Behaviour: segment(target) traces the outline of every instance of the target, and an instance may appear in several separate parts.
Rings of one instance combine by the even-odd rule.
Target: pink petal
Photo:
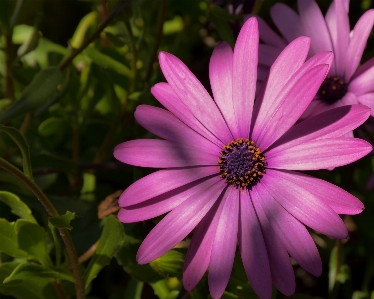
[[[283,171],[282,174],[284,178],[288,178],[308,192],[314,194],[315,197],[329,206],[335,213],[340,214],[345,214],[352,215],[361,213],[364,208],[364,206],[362,202],[354,196],[342,189],[332,184],[325,181],[308,175],[295,172],[291,172]]]
[[[225,144],[229,143],[232,139],[232,136],[219,110],[209,94],[203,86],[185,65],[185,64],[176,57],[175,56],[165,52],[161,52],[159,55],[159,62],[164,75],[171,86],[180,99],[195,117],[214,135]]]
[[[213,154],[222,149],[197,133],[187,126],[171,113],[167,110],[147,105],[139,105],[136,110],[134,115],[139,124],[140,124],[146,129],[156,135],[167,140],[176,142],[180,144],[189,145],[194,145],[195,147],[204,148],[204,150]]]
[[[209,268],[208,278],[210,293],[213,299],[220,299],[228,283],[233,265],[235,255],[238,231],[239,205],[239,190],[233,187],[229,187],[226,192],[222,200],[223,208],[219,220],[215,236],[212,247]]]
[[[293,148],[295,146],[301,145],[306,142],[328,138],[340,137],[346,133],[351,131],[359,126],[367,120],[370,115],[370,109],[362,105],[354,105],[350,106],[345,106],[329,110],[305,120],[291,128],[271,147],[278,152],[284,151],[289,148]],[[273,150],[269,150],[270,153]]]
[[[310,170],[327,169],[345,165],[356,161],[372,151],[372,146],[366,141],[356,138],[330,138],[306,142],[293,147],[284,149],[284,151],[280,151],[278,146],[265,155],[269,168],[296,170]]]
[[[212,245],[216,234],[218,222],[219,221],[223,206],[222,195],[216,202],[212,208],[198,225],[193,236],[186,255],[183,274],[183,283],[186,290],[191,291],[201,279],[205,273],[209,265],[210,261]]]
[[[291,214],[302,223],[321,233],[334,238],[342,239],[346,238],[348,233],[344,223],[338,215],[325,203],[312,190],[305,189],[293,172],[278,171],[276,170],[268,169],[261,182],[278,202]]]
[[[224,42],[216,46],[211,57],[209,68],[209,75],[214,99],[220,110],[230,129],[237,127],[237,123],[233,104],[232,99],[232,90],[233,56],[233,52],[230,45]]]
[[[374,91],[373,81],[374,79],[374,65],[358,76],[355,77],[352,82],[349,83],[348,90],[358,96]]]
[[[284,49],[288,44],[276,33],[275,33],[263,19],[257,16],[255,16],[258,22],[260,40],[267,44],[277,47]]]
[[[278,94],[304,62],[309,49],[310,39],[306,37],[300,37],[288,45],[282,52],[271,67],[267,81],[263,83],[255,104],[254,111],[254,117],[256,117],[256,121],[252,120],[255,123],[254,130],[252,137],[257,140],[258,135],[268,120],[268,115],[271,115],[277,108],[281,99],[279,99]]]
[[[303,113],[313,99],[325,77],[328,69],[328,65],[319,65],[308,71],[293,87],[285,96],[278,95],[280,102],[275,102],[269,112],[273,114],[271,114],[264,116],[259,115],[258,120],[255,125],[253,132],[253,137],[260,148],[264,148],[268,147],[272,144],[290,128],[291,128]],[[260,128],[256,127],[258,123]]]
[[[249,134],[252,112],[256,89],[258,54],[258,43],[259,41],[257,19],[251,17],[243,26],[236,41],[233,58],[233,98],[234,110],[236,115],[237,123],[236,131],[232,132],[235,138],[246,138]]]
[[[345,76],[347,83],[356,70],[359,64],[364,50],[366,46],[367,40],[372,29],[374,21],[374,10],[372,9],[365,12],[358,21],[355,26],[352,32],[349,47],[347,53],[347,60]]]
[[[293,269],[291,265],[290,259],[285,248],[274,231],[272,225],[267,218],[264,212],[260,202],[259,195],[256,190],[256,186],[251,190],[250,194],[258,219],[261,225],[262,234],[264,238],[269,259],[271,274],[274,285],[286,296],[290,296],[294,293],[296,284],[295,283],[295,279]],[[260,299],[265,299],[265,297]]]
[[[300,18],[304,34],[310,37],[312,41],[311,48],[312,53],[318,53],[322,51],[332,51],[333,48],[327,26],[324,18],[318,6],[314,0],[298,0],[298,5]]]
[[[321,275],[322,271],[322,263],[318,251],[314,242],[309,233],[304,226],[283,208],[273,197],[264,186],[260,183],[256,187],[262,207],[277,236],[281,241],[284,247],[302,268],[314,275],[317,276]]]
[[[120,210],[118,214],[118,218],[121,222],[125,223],[129,223],[142,221],[150,219],[161,215],[165,213],[170,211],[179,205],[185,200],[191,196],[196,194],[199,196],[198,192],[202,189],[201,185],[208,187],[217,180],[217,176],[213,176],[215,177],[206,178],[195,181],[160,195],[134,205],[124,207]]]
[[[272,284],[269,260],[265,243],[260,224],[253,206],[252,201],[247,191],[240,192],[240,209],[239,232],[238,241],[242,259],[246,274],[250,282],[252,287],[258,296],[262,299],[270,299],[272,291]]]
[[[122,143],[116,146],[114,150],[114,157],[121,162],[136,166],[158,168],[184,167],[187,166],[210,165],[217,165],[218,157],[219,152],[215,155],[208,153],[202,149],[198,149],[191,147],[183,146],[176,143],[164,140],[150,139],[140,139],[138,140],[133,140]]]
[[[347,62],[346,56],[350,38],[350,27],[349,22],[348,13],[343,0],[334,0],[330,7],[326,16],[326,22],[329,29],[330,34],[334,50],[335,58],[335,62],[336,74],[344,75],[345,69]]]
[[[368,106],[371,110],[371,116],[374,116],[374,92],[370,93],[368,93],[357,97],[358,102],[361,104]]]
[[[170,191],[186,185],[190,183],[211,175],[218,174],[217,167],[215,166],[207,166],[205,167],[198,167],[179,169],[171,169],[161,170],[148,175],[138,180],[128,187],[121,195],[118,202],[121,207],[126,207],[137,204],[166,193]]]
[[[300,18],[296,12],[286,5],[282,3],[276,3],[271,7],[270,11],[271,17],[274,23],[277,27],[281,33],[286,39],[289,43],[290,42],[299,37],[306,34],[303,33]]]
[[[137,262],[140,264],[144,264],[148,263],[164,254],[171,249],[188,235],[208,212],[224,189],[226,185],[222,179],[217,176],[217,182],[208,187],[201,185],[201,188],[199,196],[192,196],[187,199],[181,204],[164,217],[148,235],[143,242],[140,247],[137,254]]]
[[[159,102],[179,119],[192,129],[207,139],[210,140],[219,146],[223,145],[222,141],[221,141],[204,127],[194,116],[186,106],[180,99],[176,94],[169,84],[161,82],[163,83],[158,83],[152,87],[151,92]]]

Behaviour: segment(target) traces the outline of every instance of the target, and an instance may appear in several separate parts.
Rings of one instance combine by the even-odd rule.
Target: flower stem
[[[77,55],[81,53],[87,46],[95,40],[110,22],[125,6],[127,4],[131,1],[125,0],[117,6],[106,19],[86,41],[82,44],[80,48],[77,49],[58,66],[61,71],[65,69]]]
[[[43,192],[35,183],[35,182],[28,177],[21,171],[3,158],[0,158],[0,167],[7,171],[25,184],[28,189],[33,193],[45,208],[49,216],[54,217],[59,216],[57,211],[47,197]],[[74,245],[72,241],[71,237],[67,229],[59,229],[60,234],[65,244],[66,248],[68,254],[75,279],[75,283],[76,289],[77,299],[85,299],[84,287],[82,277],[78,263],[78,260]]]

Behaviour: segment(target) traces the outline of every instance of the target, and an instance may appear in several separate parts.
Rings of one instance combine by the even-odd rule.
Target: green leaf
[[[36,219],[32,216],[31,211],[26,204],[21,201],[19,197],[12,193],[4,191],[0,191],[0,201],[4,203],[10,207],[12,213],[28,221],[36,223]]]
[[[60,83],[61,79],[61,74],[60,70],[56,67],[47,67],[36,74],[32,81],[23,91],[19,99],[7,110],[3,112],[0,116],[0,123],[3,123],[12,119],[13,118],[23,115],[34,110],[44,104],[57,92],[57,88]]]
[[[18,239],[19,248],[25,251],[32,257],[36,259],[43,265],[51,266],[52,263],[48,254],[48,243],[47,234],[45,230],[37,224],[24,220],[20,219],[16,221],[16,226],[15,228],[17,233]]]
[[[17,56],[20,57],[21,57],[34,50],[38,45],[41,34],[40,34],[38,26],[34,26],[33,30],[27,40],[18,48],[17,52]]]
[[[102,268],[110,263],[110,261],[116,252],[121,246],[124,240],[125,235],[123,225],[119,222],[115,216],[111,215],[106,218],[106,219],[103,231],[98,244],[96,251],[89,264],[84,274],[84,280],[86,289],[94,278],[95,278]]]
[[[72,229],[72,225],[71,227],[70,223],[75,217],[75,213],[73,213],[68,211],[63,215],[61,216],[49,217],[49,222],[54,226],[57,228],[65,228],[70,230]]]
[[[18,248],[18,244],[17,237],[16,233],[14,229],[14,223],[10,223],[4,219],[0,219],[0,252],[3,252],[8,255],[14,257],[23,257],[27,256],[26,252],[23,251]]]
[[[184,260],[184,254],[176,250],[171,250],[159,258],[151,262],[150,265],[153,269],[161,275],[167,277],[172,276],[177,276],[181,274],[183,270]]]
[[[0,125],[0,131],[5,133],[10,137],[12,138],[19,148],[21,152],[23,160],[23,165],[24,173],[31,179],[33,178],[32,171],[30,155],[29,151],[29,147],[24,137],[16,128],[3,126],[4,125]]]
[[[139,281],[132,278],[128,283],[126,289],[124,298],[139,299],[141,299],[141,296],[144,285],[144,283]]]
[[[29,277],[23,280],[18,280],[12,281],[6,284],[3,283],[3,280],[10,275],[19,264],[18,262],[10,262],[8,263],[4,263],[0,265],[0,293],[11,296],[18,299],[54,299],[58,298],[53,286],[50,282],[50,279],[46,279],[34,277]]]
[[[96,11],[92,11],[82,18],[80,22],[77,27],[76,31],[75,31],[70,43],[72,47],[77,49],[80,48],[83,43],[85,39],[86,32],[87,32],[89,28],[98,17],[98,13]]]
[[[3,283],[8,283],[12,281],[26,279],[29,277],[53,279],[58,279],[70,281],[75,282],[74,278],[71,272],[62,270],[55,268],[49,267],[34,263],[30,262],[25,262],[18,265],[10,275],[4,279]]]
[[[125,76],[130,77],[131,75],[130,69],[126,66],[120,62],[116,60],[111,57],[104,54],[100,52],[96,49],[92,47],[89,47],[84,50],[84,54],[89,57],[92,61],[94,63],[104,68],[112,69],[116,72]]]
[[[129,235],[125,235],[124,242],[123,246],[119,249],[115,256],[119,264],[123,267],[126,272],[134,278],[140,281],[150,283],[158,281],[164,278],[158,273],[148,264],[143,265],[139,265],[136,261],[136,253],[141,242],[140,240],[136,239]]]

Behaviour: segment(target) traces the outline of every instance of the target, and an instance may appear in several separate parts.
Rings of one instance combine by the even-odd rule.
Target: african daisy
[[[308,54],[310,39],[302,36],[288,45],[271,67],[268,79],[255,100],[258,54],[258,26],[256,18],[251,18],[243,26],[233,51],[227,43],[221,43],[215,48],[210,61],[209,73],[214,100],[197,79],[179,59],[165,52],[160,53],[159,61],[167,83],[158,83],[152,89],[153,95],[167,110],[140,104],[135,113],[136,120],[145,128],[163,139],[147,139],[127,141],[114,148],[114,156],[123,163],[144,167],[164,168],[135,182],[124,191],[119,200],[121,209],[118,215],[119,220],[126,223],[146,220],[169,212],[153,229],[144,240],[137,253],[137,261],[141,264],[149,263],[164,254],[185,238],[195,229],[186,257],[182,282],[187,290],[192,290],[209,268],[208,281],[211,294],[214,299],[221,297],[228,283],[238,242],[246,275],[260,299],[271,298],[272,282],[284,295],[291,295],[295,289],[295,279],[289,256],[293,257],[304,269],[315,275],[321,275],[322,268],[318,250],[304,224],[319,232],[335,238],[347,238],[347,229],[338,214],[356,214],[362,211],[363,205],[358,199],[334,185],[295,171],[333,168],[355,161],[371,151],[371,145],[360,139],[339,137],[363,123],[370,116],[370,108],[360,105],[341,107],[294,125],[314,97],[326,75],[333,57],[331,52],[323,52],[305,61]]]

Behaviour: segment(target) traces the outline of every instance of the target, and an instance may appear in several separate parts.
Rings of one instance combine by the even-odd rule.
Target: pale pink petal
[[[137,254],[137,262],[140,264],[144,264],[148,263],[164,254],[170,250],[190,233],[207,213],[221,194],[226,185],[222,179],[217,177],[217,182],[208,187],[202,188],[201,189],[198,197],[194,196],[190,197],[164,217],[148,235],[142,243]]]
[[[330,206],[333,211],[338,214],[345,214],[352,215],[361,213],[364,208],[364,206],[362,202],[354,196],[342,189],[332,184],[325,181],[308,175],[295,172],[287,171],[283,171],[282,174],[284,178],[289,178],[296,184],[302,187],[308,192],[312,193],[317,198],[321,201]]]
[[[359,103],[355,93],[349,92],[347,92],[341,100],[335,103],[336,106],[353,105],[357,104]]]
[[[348,84],[348,90],[358,96],[374,91],[374,83],[373,85],[374,79],[374,65],[358,76],[356,76],[354,80]]]
[[[264,186],[260,182],[256,187],[262,207],[276,234],[289,254],[293,257],[300,266],[315,276],[321,275],[322,271],[322,263],[318,251],[314,242],[304,225],[297,220],[282,207],[273,197]]]
[[[125,207],[120,210],[117,217],[121,222],[125,223],[129,223],[142,221],[150,219],[161,215],[165,213],[170,211],[179,205],[185,200],[191,196],[198,196],[203,186],[208,187],[213,184],[211,183],[216,181],[217,176],[213,176],[215,177],[206,178],[195,181],[170,191],[137,204]]]
[[[247,191],[240,192],[240,215],[239,226],[238,241],[242,259],[246,274],[250,282],[252,287],[258,296],[262,299],[270,299],[272,292],[272,281],[269,260],[260,224],[253,206],[252,201]]]
[[[357,97],[358,102],[361,104],[368,106],[371,110],[371,116],[374,116],[374,92],[365,94],[362,95]]]
[[[164,139],[186,145],[194,145],[194,147],[202,148],[206,151],[213,154],[220,150],[221,148],[211,142],[186,125],[170,112],[164,109],[147,105],[139,105],[136,109],[134,115],[139,124],[152,133]]]
[[[204,127],[204,125],[199,122],[177,95],[168,83],[160,82],[162,83],[158,83],[151,88],[152,93],[159,102],[179,119],[192,129],[209,140],[220,146],[224,145],[221,141]]]
[[[364,50],[366,46],[367,40],[372,29],[374,21],[374,10],[372,9],[365,12],[358,21],[355,26],[351,34],[351,37],[346,59],[347,61],[345,75],[345,80],[348,82],[356,70],[359,64]]]
[[[253,115],[253,123],[255,120],[252,136],[252,138],[256,140],[260,146],[260,139],[267,131],[266,127],[274,124],[270,122],[274,114],[278,112],[279,106],[284,104],[284,99],[289,97],[290,94],[300,91],[300,89],[294,85],[302,86],[301,81],[306,82],[306,76],[310,78],[311,74],[307,75],[314,67],[318,66],[323,68],[332,62],[333,56],[331,52],[321,52],[311,58],[303,64],[299,61],[302,65],[293,74],[288,72],[288,77],[282,74],[282,68],[275,68],[269,72],[269,78],[264,81],[259,92],[255,103]],[[292,124],[300,117],[305,109],[309,106],[308,102],[304,102],[306,106],[300,105],[299,109],[291,114]],[[305,37],[295,40],[296,45],[298,45],[299,41],[305,41]],[[302,52],[295,51],[293,56],[303,55]],[[277,81],[282,77],[285,79],[284,82]],[[308,99],[308,97],[303,94],[302,99]],[[294,101],[298,101],[298,98],[293,98]],[[294,105],[289,105],[290,108],[294,108]],[[307,94],[311,95],[310,90]],[[312,82],[308,82],[308,84],[312,84]],[[279,136],[285,132],[283,131]],[[267,144],[262,146],[269,146]],[[322,64],[325,66],[319,66]]]
[[[296,12],[286,5],[282,3],[276,3],[271,7],[270,11],[271,17],[274,23],[285,38],[289,42],[290,42],[299,37],[305,34],[303,32],[299,15]],[[261,37],[261,30],[260,32],[260,39]]]
[[[287,46],[287,44],[278,34],[274,32],[264,20],[258,16],[255,16],[258,22],[260,40],[267,44],[277,47],[284,49]]]
[[[334,238],[341,239],[346,238],[348,233],[344,223],[338,215],[325,203],[312,190],[306,190],[304,184],[301,184],[296,176],[294,180],[293,172],[278,171],[276,170],[268,169],[265,176],[262,178],[261,182],[279,203],[291,214],[302,223],[321,233]]]
[[[209,67],[209,73],[210,81],[214,99],[218,106],[220,110],[230,129],[237,127],[237,123],[233,104],[232,99],[232,94],[233,56],[233,52],[230,45],[224,42],[223,42],[216,46],[211,57]]]
[[[310,141],[291,148],[285,148],[284,151],[280,151],[278,146],[265,155],[269,168],[279,169],[300,170],[313,170],[333,168],[351,163],[358,160],[372,151],[372,146],[366,141],[356,138],[339,138],[332,138]]]
[[[243,26],[240,32],[235,45],[233,60],[233,101],[237,122],[237,130],[233,132],[235,138],[245,138],[249,136],[250,125],[256,89],[258,54],[258,41],[259,41],[257,20],[254,18],[250,18]],[[235,128],[229,128],[232,130]]]
[[[160,52],[159,57],[160,66],[166,79],[180,99],[185,105],[188,110],[214,135],[225,144],[232,140],[232,136],[218,108],[209,94],[200,82],[186,66],[183,62],[173,55],[165,52]],[[205,113],[209,110],[209,114]]]
[[[201,279],[205,273],[209,265],[210,261],[212,245],[216,234],[218,224],[223,207],[222,196],[220,197],[211,209],[198,225],[191,240],[191,242],[188,248],[184,264],[183,279],[183,285],[187,291],[191,291]]]
[[[268,77],[266,81],[264,81],[256,101],[253,114],[254,130],[253,128],[252,138],[257,139],[264,126],[267,125],[268,115],[272,115],[282,99],[277,96],[293,75],[304,63],[309,49],[310,39],[306,37],[300,37],[288,45],[276,60],[270,69]]]
[[[286,296],[290,296],[294,293],[296,285],[295,280],[293,269],[290,260],[289,256],[286,250],[276,234],[275,233],[272,225],[267,218],[263,210],[260,202],[259,195],[256,190],[256,186],[251,190],[250,194],[258,219],[261,225],[261,230],[264,238],[269,259],[272,280],[275,286]],[[267,299],[265,297],[260,299]]]
[[[220,299],[228,283],[233,265],[235,255],[238,231],[239,205],[239,190],[233,187],[229,187],[226,192],[223,198],[223,208],[218,224],[212,247],[210,259],[208,278],[210,293],[213,299]]]
[[[262,64],[268,67],[271,67],[274,62],[280,54],[282,52],[283,48],[277,47],[271,45],[265,44],[259,44],[258,47],[259,47],[258,58],[258,63]]]
[[[270,110],[273,114],[268,115],[261,117],[261,113],[259,116],[254,128],[253,137],[256,141],[257,146],[264,148],[268,147],[272,144],[290,128],[291,128],[303,113],[313,99],[325,77],[328,69],[328,65],[320,65],[313,68],[304,75],[293,87],[288,94],[283,97],[279,96],[280,102],[274,104],[274,108]],[[256,130],[257,123],[263,124],[261,128]]]
[[[326,111],[320,114],[307,119],[303,121],[291,128],[277,141],[273,144],[272,148],[278,152],[284,151],[289,148],[300,145],[310,141],[323,139],[339,137],[356,128],[366,121],[370,115],[370,110],[368,107],[361,105],[354,105],[350,106],[346,106],[340,107]]]
[[[374,66],[374,57],[373,57],[364,63],[355,71],[350,80],[352,82],[355,78],[359,76]]]
[[[330,34],[334,50],[335,58],[335,70],[337,75],[343,76],[344,74],[347,62],[346,56],[350,38],[350,27],[349,22],[348,13],[343,0],[334,0],[326,16],[326,22],[329,29]]]
[[[202,149],[184,146],[164,140],[150,139],[140,139],[138,140],[133,140],[122,143],[116,146],[114,150],[114,157],[121,162],[136,166],[156,168],[165,168],[190,166],[207,165],[216,165],[218,160],[218,155],[211,154],[206,152]]]
[[[314,0],[298,0],[298,6],[300,18],[303,29],[304,34],[310,37],[312,41],[311,46],[311,53],[313,54],[318,53],[322,51],[332,51],[333,48],[327,26],[324,18],[318,6]]]
[[[180,169],[167,169],[158,171],[148,175],[138,180],[128,187],[121,195],[118,202],[121,207],[126,207],[137,204],[164,194],[177,188],[181,187],[198,180],[218,173],[216,166],[206,166],[204,167],[196,167]]]

